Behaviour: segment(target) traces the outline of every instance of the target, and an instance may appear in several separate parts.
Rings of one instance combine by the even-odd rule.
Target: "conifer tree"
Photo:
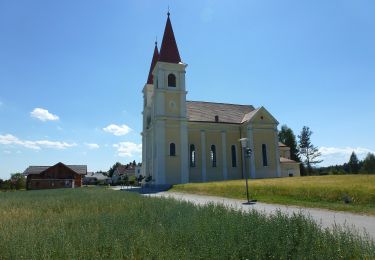
[[[304,126],[302,130],[300,135],[298,136],[299,140],[299,154],[304,158],[304,162],[307,168],[307,171],[310,175],[312,172],[312,165],[317,164],[323,162],[317,158],[321,156],[321,154],[319,151],[318,147],[315,147],[311,142],[311,136],[313,132],[311,131],[309,127],[305,126]]]
[[[348,164],[349,168],[349,172],[352,173],[357,174],[359,171],[359,161],[357,157],[357,156],[354,151],[353,151],[350,157]]]
[[[363,165],[361,169],[361,172],[371,174],[375,174],[375,155],[371,153],[368,153],[366,157],[363,162]]]
[[[298,151],[297,146],[296,138],[291,128],[290,128],[286,125],[282,125],[281,129],[278,135],[279,139],[279,141],[286,145],[290,148],[291,158],[293,160],[299,162],[301,161],[299,155]]]

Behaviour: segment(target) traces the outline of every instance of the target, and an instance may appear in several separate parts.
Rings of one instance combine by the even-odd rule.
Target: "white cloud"
[[[368,153],[375,153],[375,151],[372,150],[367,148],[359,147],[353,148],[355,147],[346,147],[342,148],[338,147],[320,147],[318,152],[321,152],[321,159],[323,159],[322,166],[327,166],[331,165],[342,164],[348,162],[351,154],[354,151],[359,159],[363,159]]]
[[[94,143],[85,143],[86,146],[90,149],[98,149],[100,146],[98,144]]]
[[[36,108],[31,112],[30,113],[31,117],[37,118],[38,119],[42,121],[50,121],[48,120],[54,121],[59,120],[59,118],[58,116],[51,113],[47,110],[42,108]]]
[[[368,153],[373,153],[375,152],[367,148],[359,147],[355,148],[349,147],[342,148],[334,147],[320,147],[318,151],[322,153],[322,155],[340,154],[344,155],[348,155],[350,156],[353,151],[358,155],[365,155]]]
[[[128,134],[132,129],[126,125],[125,124],[121,125],[111,124],[104,128],[103,129],[104,131],[110,133],[111,133],[117,136],[122,136]]]
[[[112,145],[114,146],[113,147],[117,148],[118,156],[125,157],[130,157],[136,155],[140,155],[142,152],[142,144],[138,144],[130,142],[121,142],[117,144]]]
[[[37,150],[39,150],[43,148],[64,149],[76,146],[78,145],[75,143],[70,143],[57,141],[41,140],[34,141],[22,140],[10,134],[5,134],[7,135],[0,135],[0,144],[7,145],[17,145],[22,146],[26,148]]]
[[[2,151],[6,154],[11,154],[12,152],[8,150],[7,150]]]
[[[14,143],[18,141],[18,137],[17,139],[15,136],[8,134],[6,135],[0,135],[0,144],[9,144]]]
[[[77,146],[77,144],[75,143],[70,143],[55,141],[42,140],[40,141],[34,141],[33,143],[37,144],[36,145],[48,148],[63,149],[65,149],[71,147]]]

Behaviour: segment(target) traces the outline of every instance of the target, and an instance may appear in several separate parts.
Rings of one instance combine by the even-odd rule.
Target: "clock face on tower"
[[[175,111],[176,109],[176,102],[173,100],[172,99],[169,103],[169,106],[172,111]]]

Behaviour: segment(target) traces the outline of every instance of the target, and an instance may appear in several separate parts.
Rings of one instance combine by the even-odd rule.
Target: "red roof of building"
[[[181,60],[178,49],[176,41],[174,35],[168,11],[168,16],[166,24],[162,42],[160,52],[159,61],[173,63],[177,63],[181,62]]]
[[[155,46],[152,60],[150,67],[149,73],[148,75],[147,84],[153,84],[153,76],[152,72],[159,58],[159,52],[157,46],[157,42],[155,42]]]

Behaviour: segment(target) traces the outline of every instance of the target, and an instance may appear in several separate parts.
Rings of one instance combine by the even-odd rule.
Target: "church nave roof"
[[[245,116],[251,112],[257,110],[251,105],[243,105],[233,104],[219,103],[196,101],[186,101],[187,109],[187,115],[189,121],[202,122],[211,122],[228,123],[241,124]]]

